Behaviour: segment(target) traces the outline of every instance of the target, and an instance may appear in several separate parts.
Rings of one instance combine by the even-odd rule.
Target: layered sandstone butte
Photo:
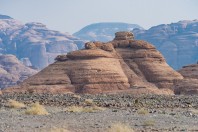
[[[162,54],[165,58],[167,63],[172,67],[177,70],[182,68],[182,66],[183,66],[196,63],[198,59],[198,20],[186,20],[177,22],[173,23],[167,24],[162,24],[154,26],[147,30],[145,30],[139,26],[138,25],[134,25],[130,26],[129,24],[115,23],[117,24],[109,23],[111,24],[106,23],[92,24],[85,27],[81,30],[73,35],[85,40],[85,39],[91,41],[109,41],[113,39],[114,35],[115,32],[122,31],[132,31],[137,39],[139,40],[143,40],[148,41],[148,42],[153,44]]]
[[[1,89],[15,85],[16,85],[29,77],[37,73],[37,71],[28,67],[24,65],[13,55],[0,55],[0,89]]]
[[[3,90],[3,93],[15,92],[19,92],[56,93],[65,93],[69,92],[82,93],[89,93],[93,94],[100,93],[108,93],[127,92],[137,94],[149,94],[173,94],[174,81],[183,79],[183,77],[177,72],[172,69],[166,62],[162,55],[157,51],[155,47],[147,42],[140,40],[134,40],[134,35],[130,32],[117,32],[114,40],[106,43],[98,42],[89,42],[85,44],[85,49],[71,52],[66,55],[61,55],[56,57],[56,62],[50,65],[37,74],[24,81],[21,85]]]
[[[197,95],[198,93],[198,64],[194,64],[186,66],[185,65],[182,69],[181,68],[178,72],[182,74],[182,75],[186,78],[180,81],[176,81],[175,86],[175,93],[178,94],[193,95]]]

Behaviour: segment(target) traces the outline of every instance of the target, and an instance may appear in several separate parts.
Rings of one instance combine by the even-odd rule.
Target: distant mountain
[[[79,38],[84,40],[95,41],[101,41],[105,42],[109,41],[113,39],[116,32],[123,31],[130,31],[134,29],[135,28],[137,28],[144,29],[138,25],[134,24],[120,23],[112,23],[108,22],[110,23],[97,23],[89,25],[85,27],[79,31],[73,34],[75,36]]]
[[[175,69],[180,69],[182,66],[195,63],[198,61],[198,20],[189,21],[185,20],[186,21],[180,21],[176,23],[166,24],[164,24],[152,27],[148,30],[136,29],[133,30],[136,39],[145,40],[155,45],[158,50],[163,54],[167,61],[169,65],[173,67]]]
[[[11,17],[6,15],[1,15],[0,13],[0,19],[13,19]]]
[[[15,85],[28,78],[28,77],[37,73],[37,71],[28,67],[24,65],[13,55],[0,55],[0,89],[1,89]]]
[[[84,46],[84,41],[81,40],[71,35],[48,29],[46,26],[40,23],[36,23],[32,22],[32,23],[23,24],[20,22],[8,16],[0,15],[0,54],[11,54],[16,55],[18,59],[23,60],[23,58],[29,59],[29,60],[34,67],[41,69],[45,67],[54,62],[54,58],[58,55],[60,54],[64,54],[68,52],[83,48]]]

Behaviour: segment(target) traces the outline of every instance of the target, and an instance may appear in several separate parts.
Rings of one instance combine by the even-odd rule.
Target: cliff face
[[[198,94],[198,64],[194,64],[186,66],[185,65],[182,69],[181,68],[178,72],[182,74],[182,75],[186,78],[180,81],[177,81],[175,85],[175,92],[176,94],[180,94],[193,95],[193,94],[196,95]]]
[[[15,85],[19,84],[19,83],[28,78],[28,77],[37,73],[37,71],[23,65],[15,56],[11,55],[0,55],[0,89],[1,89]]]
[[[174,81],[183,79],[182,75],[175,71],[168,65],[167,65],[165,60],[158,50],[156,50],[155,47],[147,42],[140,40],[134,40],[133,34],[129,32],[117,32],[114,40],[106,43],[98,42],[90,42],[85,44],[85,49],[71,52],[66,55],[61,55],[56,57],[56,62],[50,65],[37,74],[31,77],[26,80],[19,86],[3,90],[3,93],[18,92],[59,93],[75,92],[78,93],[89,93],[93,94],[100,93],[109,93],[128,92],[136,94],[148,93],[159,94],[173,94]]]
[[[84,41],[82,41],[71,35],[52,30],[50,30],[44,25],[40,23],[31,23],[23,24],[20,22],[7,16],[0,15],[0,54],[12,54],[16,56],[19,60],[26,58],[31,62],[32,66],[37,67],[35,68],[41,69],[45,67],[54,62],[54,58],[58,55],[60,54],[64,54],[68,52],[83,48],[84,46]]]
[[[158,25],[153,27],[148,30],[144,30],[136,29],[132,31],[135,35],[136,39],[144,40],[149,42],[155,45],[158,50],[163,54],[166,59],[167,63],[175,69],[179,69],[183,66],[190,64],[196,63],[198,59],[198,20],[193,20],[195,21],[180,21],[176,23]]]

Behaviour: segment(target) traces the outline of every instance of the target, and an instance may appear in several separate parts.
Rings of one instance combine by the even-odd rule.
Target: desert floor
[[[161,132],[166,131],[198,131],[198,96],[164,96],[146,95],[142,96],[124,95],[99,95],[95,96],[91,95],[35,95],[24,95],[6,95],[0,96],[0,132],[62,132],[60,131],[66,132],[67,130],[70,132],[108,132],[112,125],[116,123],[121,123],[127,125],[132,128],[136,132],[142,132],[157,131]],[[28,115],[24,112],[35,102],[40,102],[46,109],[50,113],[47,115]],[[27,107],[18,109],[8,107],[8,99],[13,99],[25,103]],[[84,108],[91,108],[97,106],[104,109],[86,111],[74,112],[69,112],[67,108],[72,108],[69,106],[80,106]]]

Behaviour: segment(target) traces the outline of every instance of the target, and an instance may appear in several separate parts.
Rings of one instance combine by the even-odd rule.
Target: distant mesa
[[[95,23],[87,26],[83,28],[79,31],[73,34],[75,36],[83,40],[95,41],[99,41],[106,42],[113,40],[114,36],[115,33],[121,31],[131,31],[135,28],[138,28],[143,29],[143,28],[136,24],[121,23],[117,22],[104,22],[102,23]]]
[[[76,51],[70,52],[66,55],[60,55],[56,57],[56,62],[50,65],[35,75],[23,81],[20,85],[2,90],[3,93],[49,93],[87,93],[91,94],[106,93],[120,93],[143,94],[163,94],[170,95],[174,94],[175,86],[175,82],[183,80],[183,76],[179,73],[171,68],[166,62],[164,58],[158,50],[151,44],[145,41],[141,40],[135,40],[133,34],[130,32],[118,32],[113,40],[106,43],[97,41],[95,42],[87,42],[84,49]]]

